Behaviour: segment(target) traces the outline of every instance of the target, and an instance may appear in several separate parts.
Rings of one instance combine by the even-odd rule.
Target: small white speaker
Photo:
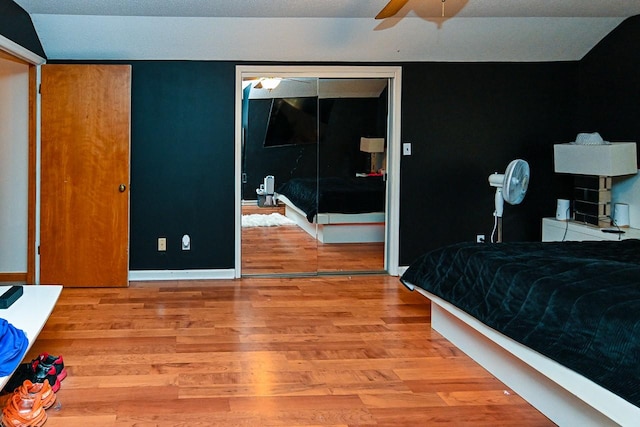
[[[622,203],[614,203],[614,208],[613,225],[620,227],[629,227],[630,223],[629,216],[629,205]]]
[[[566,221],[570,219],[570,201],[566,199],[557,199],[556,219],[562,221]]]
[[[265,194],[269,195],[273,195],[274,193],[274,185],[275,185],[274,181],[274,177],[273,175],[269,175],[264,178],[264,190]]]

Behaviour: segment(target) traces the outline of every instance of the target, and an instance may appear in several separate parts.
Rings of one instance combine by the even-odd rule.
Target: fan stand
[[[504,208],[504,204],[503,191],[502,187],[497,187],[495,195],[495,209],[494,213],[495,219],[496,243],[502,243],[502,217]]]

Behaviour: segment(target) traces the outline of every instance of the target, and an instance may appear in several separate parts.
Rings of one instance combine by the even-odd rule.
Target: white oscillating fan
[[[492,187],[496,187],[495,200],[495,209],[494,214],[495,218],[494,227],[491,237],[491,241],[494,242],[494,235],[497,229],[497,242],[502,242],[502,218],[504,207],[504,201],[512,205],[520,204],[524,198],[527,191],[530,175],[530,170],[529,165],[525,160],[517,159],[509,163],[504,174],[494,173],[489,176],[489,183]]]

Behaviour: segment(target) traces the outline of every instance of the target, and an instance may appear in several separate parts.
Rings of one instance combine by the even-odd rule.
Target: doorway
[[[39,75],[39,65],[45,63],[44,59],[10,40],[0,35],[0,66],[3,76],[0,91],[2,98],[0,110],[4,109],[6,114],[1,114],[8,125],[0,127],[0,151],[3,151],[2,169],[3,183],[0,187],[1,198],[0,203],[5,208],[0,208],[0,221],[9,225],[9,232],[0,225],[0,232],[6,240],[0,244],[0,253],[2,260],[0,270],[0,281],[38,283],[37,229],[38,203],[37,193],[38,123],[37,119],[39,104],[37,90]]]
[[[401,67],[238,66],[236,72],[236,277],[257,272],[261,274],[325,274],[385,271],[393,275],[397,274],[399,189],[400,103]],[[268,191],[262,194],[250,194],[270,185],[266,178],[247,177],[245,170],[247,160],[244,148],[245,139],[255,135],[247,135],[247,82],[261,81],[268,77],[301,86],[310,98],[286,99],[298,103],[303,101],[309,105],[303,109],[316,111],[317,126],[315,136],[311,136],[307,144],[297,144],[293,152],[296,173],[288,172],[276,176],[276,180],[289,182],[292,178],[315,177],[315,186],[309,190],[318,205],[322,205],[325,197],[324,189],[330,187],[336,179],[336,159],[344,162],[345,152],[331,155],[319,148],[322,136],[322,118],[329,109],[327,98],[341,97],[348,99],[351,95],[335,95],[335,88],[354,87],[355,83],[377,84],[384,91],[383,128],[357,130],[356,143],[361,151],[353,154],[361,162],[366,159],[359,174],[348,172],[354,177],[349,182],[363,183],[380,188],[382,204],[378,217],[350,215],[328,216],[322,210],[298,219],[294,212],[300,204],[272,200]],[[263,216],[268,213],[296,221],[297,227],[279,227],[277,234],[265,226],[247,232],[242,226],[243,213],[258,210]],[[366,148],[372,143],[381,142],[387,147],[380,156],[386,160],[384,167],[368,168],[374,155]],[[256,252],[262,266],[255,270],[255,264],[248,265],[243,257],[243,242],[252,245],[246,251],[254,263]],[[265,91],[266,105],[264,114],[273,116],[273,104],[276,97],[269,91]],[[347,109],[352,110],[360,103],[352,100]],[[338,186],[342,188],[346,185],[341,181]],[[281,189],[282,182],[274,185]],[[381,176],[374,179],[373,172]],[[281,147],[286,144],[276,142]],[[351,233],[356,233],[355,241]]]
[[[30,125],[30,64],[4,53],[0,49],[0,237],[0,282],[27,282],[28,260],[32,256],[27,247],[33,236],[28,235],[30,223],[30,209],[29,176],[31,142],[29,137]]]

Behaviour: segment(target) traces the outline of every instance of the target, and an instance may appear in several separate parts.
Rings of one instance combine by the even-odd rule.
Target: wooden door
[[[88,287],[123,287],[128,285],[129,163],[130,150],[131,82],[131,67],[127,65],[43,65],[40,91],[42,96],[40,274],[40,283]]]

